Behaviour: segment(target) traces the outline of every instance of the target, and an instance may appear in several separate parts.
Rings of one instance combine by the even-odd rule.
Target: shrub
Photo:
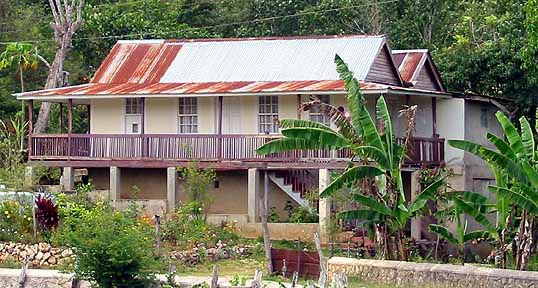
[[[163,234],[163,238],[183,248],[187,249],[195,247],[200,244],[204,244],[208,247],[214,246],[219,240],[227,242],[232,241],[237,241],[239,237],[236,232],[233,223],[223,223],[219,226],[206,223],[203,219],[198,218],[198,214],[200,210],[199,203],[194,202],[180,205],[171,219],[164,221],[162,228]]]
[[[29,242],[33,237],[33,222],[31,201],[26,201],[22,198],[18,200],[5,200],[0,202],[0,241],[6,241]]]
[[[294,210],[291,214],[288,220],[291,223],[317,223],[319,222],[319,218],[317,213],[316,212],[302,206],[295,208]]]
[[[79,279],[93,281],[100,287],[145,287],[154,280],[154,273],[159,267],[153,253],[154,249],[153,245],[152,228],[146,224],[127,217],[119,212],[115,212],[110,209],[98,206],[83,216],[76,227],[64,226],[57,235],[58,239],[69,247],[73,248],[76,258],[73,270]]]
[[[195,216],[201,216],[205,217],[206,212],[212,200],[209,195],[208,191],[210,184],[214,182],[216,178],[216,174],[214,170],[210,169],[198,169],[194,164],[184,168],[178,168],[180,178],[182,179],[182,184],[184,189],[188,195],[189,203],[196,203],[199,209],[200,214],[192,214]]]

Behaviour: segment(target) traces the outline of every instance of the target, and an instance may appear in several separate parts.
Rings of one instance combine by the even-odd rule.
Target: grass
[[[253,256],[248,258],[242,259],[225,259],[214,262],[208,263],[203,263],[192,267],[180,266],[177,267],[177,271],[179,275],[200,276],[207,276],[212,274],[213,265],[218,265],[219,271],[219,275],[226,276],[246,276],[253,277],[256,269],[265,270],[265,263],[263,257]]]

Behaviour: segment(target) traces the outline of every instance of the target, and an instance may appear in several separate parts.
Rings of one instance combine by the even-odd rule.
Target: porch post
[[[217,158],[220,159],[222,158],[222,130],[223,114],[223,110],[222,112],[223,106],[223,96],[218,96],[218,123],[217,132],[218,136],[217,149]]]
[[[330,199],[324,198],[319,198],[319,219],[320,239],[322,243],[328,243],[330,239],[328,233],[328,225],[330,225],[331,209],[331,203]],[[319,169],[318,176],[319,174],[319,192],[323,191],[328,185],[330,181],[330,169]]]
[[[59,103],[59,133],[61,134],[63,130],[63,103]]]
[[[248,171],[248,219],[249,223],[256,223],[259,219],[260,187],[260,174],[259,169],[255,168],[249,168]]]
[[[91,134],[91,105],[87,105],[87,111],[88,127],[87,134]]]
[[[72,134],[72,115],[73,101],[72,99],[68,99],[68,158],[69,160],[71,156]]]
[[[167,170],[167,202],[168,212],[174,212],[176,207],[176,193],[178,184],[177,173],[176,167],[168,167]]]
[[[297,94],[297,119],[301,119],[302,117],[302,111],[300,111],[300,109],[302,102],[302,97],[301,99],[302,95],[301,94]]]
[[[142,108],[141,115],[141,126],[140,130],[142,135],[145,134],[145,98],[141,98],[141,110]]]
[[[28,157],[32,156],[33,152],[32,149],[32,145],[33,139],[32,141],[33,127],[33,100],[29,100],[28,111]]]
[[[414,171],[410,173],[411,180],[410,178],[411,188],[410,186],[411,201],[414,201],[420,192],[420,185],[417,178],[419,171]],[[421,229],[422,223],[422,219],[420,218],[413,218],[411,221],[411,237],[419,241],[422,237]]]
[[[435,97],[432,97],[432,134],[433,138],[435,138],[437,137],[436,120],[437,111],[436,106],[437,102]]]

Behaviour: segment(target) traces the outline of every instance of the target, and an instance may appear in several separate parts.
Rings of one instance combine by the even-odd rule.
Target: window
[[[144,107],[143,98],[127,98],[125,101],[125,133],[132,134],[141,134],[142,118],[142,114]]]
[[[143,105],[142,101],[144,101],[140,98],[127,98],[126,100],[126,104],[125,109],[126,115],[138,115],[142,114]]]
[[[198,131],[197,98],[191,97],[186,98],[179,98],[179,133],[197,133]]]
[[[320,105],[315,105],[310,108],[309,113],[310,120],[330,126],[330,121],[329,116],[324,112],[326,112],[324,108]],[[330,102],[329,95],[319,95],[318,97],[321,102],[327,104]]]
[[[484,128],[488,128],[488,108],[481,108],[480,119],[481,127]]]
[[[278,96],[260,96],[259,99],[259,114],[258,112],[259,117],[258,122],[259,126],[258,133],[278,133],[279,129],[278,118]]]

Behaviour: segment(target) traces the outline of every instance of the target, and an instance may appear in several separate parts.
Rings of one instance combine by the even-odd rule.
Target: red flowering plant
[[[36,220],[41,229],[42,233],[46,241],[50,243],[50,233],[52,229],[58,226],[59,220],[58,208],[49,196],[44,196],[38,195],[35,200],[36,208],[35,213]]]

